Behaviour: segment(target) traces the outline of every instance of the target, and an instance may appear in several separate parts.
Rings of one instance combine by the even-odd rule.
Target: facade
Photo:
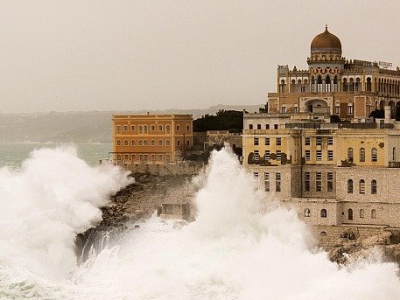
[[[271,197],[280,200],[288,206],[295,208],[303,221],[312,226],[321,239],[327,240],[330,235],[336,235],[332,242],[338,237],[339,228],[351,228],[370,233],[376,230],[400,228],[400,191],[395,187],[400,186],[400,151],[399,92],[400,70],[393,71],[380,68],[378,64],[354,60],[348,61],[341,56],[341,41],[326,29],[324,33],[316,36],[311,45],[311,55],[308,59],[309,71],[290,70],[286,67],[278,67],[277,82],[278,92],[268,94],[268,113],[244,113],[243,146],[243,164],[253,172],[255,187],[264,189]]]
[[[113,159],[124,164],[158,164],[160,165],[179,162],[183,160],[187,151],[193,146],[193,120],[192,115],[113,115]]]

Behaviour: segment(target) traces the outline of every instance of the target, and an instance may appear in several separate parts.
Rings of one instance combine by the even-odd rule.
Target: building
[[[164,115],[148,115],[114,115],[112,120],[113,122],[113,150],[112,155],[114,160],[127,165],[146,164],[154,164],[163,165],[173,163],[184,160],[187,152],[193,145],[193,120],[192,115],[180,115],[176,114]]]
[[[325,32],[316,36],[311,43],[311,55],[308,59],[309,70],[299,71],[294,68],[290,71],[287,66],[278,68],[277,81],[278,92],[268,94],[268,113],[244,113],[243,146],[243,164],[253,172],[256,187],[264,189],[271,196],[296,209],[301,219],[312,227],[323,243],[329,246],[337,239],[344,228],[352,228],[360,234],[365,236],[384,230],[400,229],[400,190],[395,188],[400,185],[400,151],[399,92],[400,70],[393,71],[381,68],[378,63],[353,60],[347,61],[342,57],[340,40],[326,29]]]
[[[374,110],[380,110],[383,115],[384,106],[390,106],[391,114],[390,118],[400,120],[400,69],[392,70],[386,68],[392,64],[381,62],[372,62],[354,59],[349,60],[342,57],[342,49],[340,40],[334,35],[330,33],[326,27],[325,31],[317,36],[312,40],[310,57],[307,58],[308,70],[298,70],[295,66],[291,71],[287,65],[277,67],[277,93],[268,93],[269,112],[278,113],[314,112],[316,109],[338,116],[342,119],[364,118],[369,116]]]

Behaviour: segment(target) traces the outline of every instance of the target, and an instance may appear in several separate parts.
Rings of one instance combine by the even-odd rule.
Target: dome
[[[315,36],[311,43],[311,52],[334,52],[341,53],[341,43],[338,37],[337,37],[329,32],[327,27],[326,25],[325,31],[322,33]]]

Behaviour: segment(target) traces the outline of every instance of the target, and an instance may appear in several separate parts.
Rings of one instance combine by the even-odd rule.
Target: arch
[[[171,129],[170,125],[166,125],[166,132],[169,133],[170,133]]]
[[[336,76],[334,76],[333,83],[333,91],[335,92],[339,91],[338,86],[338,77]]]
[[[348,91],[349,89],[347,78],[343,78],[343,91]]]
[[[124,146],[129,146],[129,140],[124,140]]]
[[[323,99],[315,98],[309,100],[304,103],[304,111],[311,113],[313,112],[317,112],[317,111],[322,109],[323,110],[329,107],[328,106],[327,102]]]
[[[392,161],[396,161],[396,147],[393,147],[392,150]]]
[[[158,146],[162,146],[163,144],[163,140],[159,139],[161,140],[158,140]]]
[[[329,74],[327,77],[326,75],[325,82],[325,91],[327,92],[331,92],[331,80]]]
[[[361,89],[361,81],[359,77],[357,77],[355,82],[354,89],[356,91],[360,91]]]
[[[170,140],[166,140],[166,146],[170,146],[171,143]]]
[[[322,76],[319,75],[317,78],[317,92],[323,92],[323,89],[322,84],[323,84],[322,80]]]
[[[117,140],[116,143],[117,146],[121,146],[121,140]]]
[[[327,235],[328,234],[324,231],[320,232],[320,234],[321,237],[326,237]]]
[[[377,150],[376,148],[372,148],[371,151],[371,162],[377,162],[378,159],[377,154]]]
[[[365,213],[364,215],[364,209],[360,209],[359,213],[359,217],[362,218],[364,218]]]
[[[327,210],[325,209],[321,209],[320,214],[321,218],[327,218]]]
[[[158,131],[163,131],[163,125],[158,125]]]
[[[310,217],[310,212],[311,214],[310,209],[306,208],[304,211],[304,217]]]
[[[360,148],[359,159],[360,162],[365,162],[365,148]]]
[[[156,140],[152,139],[150,144],[151,146],[155,146],[155,141]]]
[[[176,130],[179,131],[180,131],[180,125],[178,123],[176,126]]]
[[[131,146],[135,146],[135,140],[133,138],[131,141]]]
[[[366,91],[372,92],[370,91],[372,91],[371,78],[369,77],[367,78],[366,87]]]
[[[347,193],[351,193],[349,194],[353,193],[353,181],[354,180],[350,179],[347,181]]]
[[[377,214],[375,209],[372,209],[371,212],[371,217],[372,219],[376,219],[377,218]]]
[[[249,124],[249,129],[252,130],[253,128],[253,124]]]

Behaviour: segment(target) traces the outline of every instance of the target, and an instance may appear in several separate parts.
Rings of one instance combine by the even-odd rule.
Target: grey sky
[[[267,92],[276,91],[275,80],[277,64],[287,64],[301,69],[307,68],[306,59],[309,54],[311,40],[317,34],[322,32],[327,22],[330,32],[340,37],[345,58],[393,62],[393,67],[400,66],[400,17],[400,1],[372,0],[336,0],[332,1],[312,0],[239,0],[141,0],[0,0],[0,113],[51,111],[163,109],[172,108],[203,108],[218,104],[265,104]]]

